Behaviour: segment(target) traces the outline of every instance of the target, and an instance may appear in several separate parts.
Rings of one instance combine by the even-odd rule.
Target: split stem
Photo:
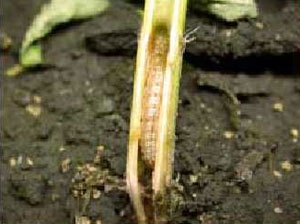
[[[183,46],[184,48],[184,40],[183,36],[185,23],[187,0],[146,0],[145,5],[144,17],[142,29],[138,47],[135,76],[134,79],[134,88],[131,112],[130,129],[127,162],[127,185],[129,192],[139,223],[147,223],[151,222],[160,223],[167,221],[168,217],[168,190],[171,184],[173,160],[173,154],[175,146],[175,124],[178,100],[178,92],[181,73]],[[153,167],[146,168],[151,171],[151,179],[146,182],[151,184],[152,200],[152,208],[153,214],[146,214],[147,207],[144,203],[145,196],[142,190],[150,187],[144,186],[145,182],[141,181],[140,165],[143,157],[141,138],[144,133],[142,122],[144,110],[146,110],[144,99],[147,94],[146,87],[147,81],[154,71],[158,70],[152,66],[158,66],[154,63],[149,62],[164,61],[162,75],[162,87],[159,99],[159,109],[156,123],[154,133],[156,137],[154,142],[155,148],[155,157]],[[162,52],[157,52],[161,48],[152,44],[161,44],[161,42],[169,46],[161,46]],[[153,40],[153,38],[158,38],[159,42]]]

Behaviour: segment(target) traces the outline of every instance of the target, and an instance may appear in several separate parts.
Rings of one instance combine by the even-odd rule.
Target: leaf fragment
[[[195,7],[201,11],[204,11],[212,14],[228,22],[233,22],[240,19],[247,18],[253,18],[257,17],[258,13],[257,7],[255,1],[256,0],[194,0]]]
[[[22,66],[27,67],[33,67],[39,65],[43,63],[42,51],[41,46],[38,41],[52,31],[53,28],[59,24],[68,22],[75,19],[85,19],[97,15],[105,10],[109,5],[109,0],[53,0],[51,2],[43,6],[40,13],[35,18],[32,23],[25,35],[20,52],[20,62]]]

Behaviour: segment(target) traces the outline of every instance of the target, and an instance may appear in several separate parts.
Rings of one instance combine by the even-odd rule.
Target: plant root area
[[[6,224],[104,224],[135,224],[134,213],[125,186],[126,155],[136,49],[142,16],[138,12],[142,4],[138,1],[113,0],[108,10],[92,19],[60,25],[48,36],[42,40],[45,65],[39,68],[27,71],[13,78],[3,75],[7,69],[18,63],[18,51],[27,28],[45,1],[41,0],[11,1],[2,1],[0,18],[2,32],[12,39],[11,49],[1,52],[1,88],[2,92],[1,121],[1,223]],[[176,145],[174,163],[174,186],[171,190],[171,224],[298,224],[300,220],[300,141],[299,137],[300,119],[300,97],[299,54],[300,22],[295,20],[295,1],[287,0],[258,0],[259,16],[255,19],[245,19],[232,23],[226,23],[208,14],[195,10],[192,2],[188,10],[187,30],[199,27],[193,34],[194,40],[187,44],[184,55],[176,133]]]

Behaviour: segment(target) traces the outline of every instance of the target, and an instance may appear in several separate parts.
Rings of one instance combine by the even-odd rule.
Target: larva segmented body
[[[166,57],[168,50],[168,39],[163,35],[157,35],[152,38],[152,42],[150,46],[150,50],[151,54],[147,62],[146,73],[146,79],[144,89],[142,114],[141,129],[141,150],[143,158],[145,162],[149,167],[153,167],[155,161],[156,149],[158,138],[158,127],[160,107],[162,95],[162,91],[164,78],[164,72],[166,65]]]

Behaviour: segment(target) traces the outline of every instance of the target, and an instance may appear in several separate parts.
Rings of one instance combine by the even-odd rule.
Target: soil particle
[[[102,215],[100,216],[103,223],[114,224],[120,223],[120,219],[118,214],[116,213],[115,209],[115,205],[111,199],[112,198],[108,197],[105,196],[101,198],[100,203],[100,210]]]
[[[83,102],[82,103],[82,98],[75,97],[74,94],[71,93],[71,91],[62,91],[56,95],[53,95],[53,98],[47,97],[46,100],[48,101],[47,106],[50,112],[57,112],[65,115],[69,114],[73,114],[78,112],[82,110],[82,108],[81,106]]]
[[[20,106],[24,107],[30,103],[31,101],[31,97],[29,92],[24,90],[15,90],[14,94],[13,95],[13,99],[16,104]]]
[[[24,200],[31,205],[37,205],[41,203],[43,199],[44,192],[46,189],[45,180],[44,180],[42,175],[38,174],[34,175],[31,175],[30,178],[29,178],[25,176],[21,173],[15,173],[11,178],[10,183],[11,181],[12,190],[12,194],[16,197],[20,199]]]
[[[115,102],[108,97],[102,90],[97,88],[98,89],[91,88],[85,95],[85,97],[86,101],[90,104],[95,114],[95,117],[102,117],[105,115],[109,115],[113,113],[116,109]]]
[[[273,88],[274,84],[274,80],[272,75],[266,75],[260,78],[259,80],[250,76],[245,74],[231,75],[224,76],[219,74],[211,73],[212,74],[208,73],[204,74],[200,74],[198,82],[202,83],[206,83],[215,86],[226,85],[229,90],[240,98],[250,96],[266,96],[277,91]]]
[[[135,55],[137,46],[137,39],[136,30],[132,31],[119,31],[115,33],[107,33],[99,34],[94,36],[90,36],[86,38],[86,42],[88,49],[89,49],[103,55],[118,55],[131,56]]]

